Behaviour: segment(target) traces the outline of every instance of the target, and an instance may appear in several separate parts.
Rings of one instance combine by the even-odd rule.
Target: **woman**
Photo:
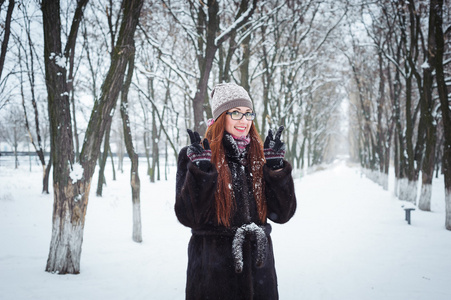
[[[188,130],[192,144],[180,151],[177,170],[175,211],[180,223],[193,229],[188,249],[188,263],[186,293],[186,299],[259,299],[278,299],[277,282],[271,238],[270,239],[271,226],[267,223],[267,219],[280,223],[285,223],[292,217],[296,209],[296,201],[290,164],[283,159],[285,152],[285,145],[280,139],[283,126],[275,134],[270,130],[263,146],[253,122],[255,115],[250,97],[244,88],[232,83],[218,84],[212,92],[211,103],[214,121],[207,129],[206,136],[201,145],[201,139],[198,133]]]

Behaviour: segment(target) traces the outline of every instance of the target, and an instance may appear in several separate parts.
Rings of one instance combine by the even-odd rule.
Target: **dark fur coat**
[[[235,196],[236,208],[233,214],[230,228],[226,228],[217,224],[214,198],[218,174],[213,165],[205,172],[192,163],[186,155],[187,147],[183,148],[179,154],[176,184],[176,195],[175,212],[180,222],[184,225],[192,228],[192,235],[188,248],[188,260],[186,298],[200,300],[211,299],[237,300],[241,299],[268,300],[278,299],[277,280],[274,264],[274,258],[270,233],[272,228],[268,223],[262,224],[258,217],[257,207],[252,192],[252,178],[249,171],[246,158],[228,141],[224,139],[227,160],[232,176],[232,184]],[[275,223],[285,223],[292,217],[296,209],[296,201],[290,164],[285,160],[283,169],[277,172],[272,170],[265,166],[263,171],[267,206],[267,217]],[[244,235],[241,247],[241,258],[242,268],[238,273],[236,261],[236,252],[233,246],[237,228],[249,223],[254,223],[264,230],[266,236],[264,240],[265,246],[263,251],[256,235],[250,234]],[[263,257],[263,261],[258,264],[258,257]]]

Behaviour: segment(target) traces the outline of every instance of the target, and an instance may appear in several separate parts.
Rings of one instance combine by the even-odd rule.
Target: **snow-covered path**
[[[444,230],[444,211],[428,213],[415,210],[412,214],[412,226],[407,225],[400,202],[389,192],[365,178],[361,178],[359,170],[348,168],[340,164],[333,169],[319,172],[305,177],[298,183],[296,191],[299,203],[298,214],[291,222],[274,229],[275,250],[278,258],[279,284],[281,299],[451,299],[451,276],[448,271],[451,267],[451,232]],[[433,203],[433,207],[440,208],[440,203]],[[443,189],[435,193],[439,198]]]
[[[433,192],[433,212],[413,211],[411,226],[405,222],[401,204],[393,195],[359,174],[359,169],[346,167],[343,162],[330,169],[317,172],[296,180],[298,210],[294,218],[285,225],[273,225],[273,239],[279,282],[280,299],[450,299],[451,265],[451,232],[444,230],[443,188],[438,181]],[[102,198],[91,196],[86,221],[80,275],[60,276],[44,272],[51,231],[52,196],[40,194],[40,171],[13,170],[0,166],[0,238],[2,242],[0,249],[0,299],[184,299],[186,252],[190,231],[178,223],[173,212],[174,192],[174,170],[169,176],[169,180],[150,185],[142,174],[142,196],[143,244],[137,244],[131,241],[132,211],[127,171],[119,175],[116,182],[109,181]]]

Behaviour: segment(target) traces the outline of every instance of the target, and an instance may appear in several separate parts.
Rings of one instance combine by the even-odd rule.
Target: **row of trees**
[[[49,167],[53,167],[54,212],[51,246],[46,270],[50,272],[79,273],[84,222],[95,166],[99,165],[97,194],[101,196],[107,157],[113,153],[122,156],[125,148],[132,162],[130,177],[134,217],[133,240],[141,242],[138,153],[146,155],[148,180],[160,179],[160,156],[167,164],[176,159],[179,149],[188,143],[185,128],[193,128],[203,134],[206,128],[206,120],[211,117],[208,94],[217,82],[235,81],[249,90],[257,114],[256,125],[263,138],[269,128],[284,125],[288,156],[296,168],[302,169],[331,161],[343,143],[341,116],[341,103],[349,94],[354,100],[351,111],[356,114],[356,148],[363,166],[373,170],[382,163],[386,169],[393,137],[389,130],[392,119],[388,117],[396,106],[389,106],[388,95],[379,99],[374,88],[378,78],[384,78],[382,91],[392,88],[399,104],[408,98],[400,77],[406,71],[398,71],[390,58],[394,55],[378,51],[371,39],[363,47],[359,39],[364,35],[374,38],[371,16],[381,16],[378,4],[366,5],[349,2],[316,0],[302,1],[251,0],[235,1],[162,0],[144,1],[140,0],[106,1],[95,0],[59,1],[9,0],[0,2],[0,15],[5,24],[2,28],[2,42],[0,84],[0,114],[4,115],[19,111],[29,138],[41,161],[44,177],[43,191],[47,190]],[[9,124],[2,122],[0,131],[10,134]],[[381,26],[381,31],[394,30],[392,23]],[[403,106],[399,105],[399,120],[404,120]],[[397,18],[395,12],[387,11],[388,18]],[[46,148],[46,132],[49,132],[50,146]],[[367,25],[356,32],[356,24]],[[383,76],[377,77],[380,62]],[[380,134],[374,124],[381,124]],[[48,160],[44,152],[52,152]],[[376,152],[378,146],[386,150]]]
[[[347,55],[352,67],[353,81],[355,92],[352,96],[354,128],[353,135],[355,155],[373,178],[386,188],[391,156],[393,152],[396,181],[395,190],[399,199],[417,203],[417,187],[421,173],[421,192],[417,204],[421,210],[431,211],[431,189],[434,172],[438,173],[441,164],[445,180],[446,228],[451,231],[451,107],[449,103],[451,64],[451,13],[449,4],[436,0],[418,1],[379,1],[362,6],[360,12],[356,17],[360,19],[365,36],[358,36],[358,30],[351,30],[352,37],[352,47]]]
[[[141,241],[139,202],[138,152],[146,154],[149,179],[159,178],[160,156],[167,162],[176,160],[179,149],[188,143],[185,128],[193,128],[204,134],[206,121],[211,115],[207,96],[217,82],[235,81],[249,90],[258,114],[256,124],[263,137],[268,129],[283,124],[287,129],[285,135],[290,157],[298,168],[322,163],[333,158],[334,142],[338,141],[339,104],[345,96],[337,75],[343,68],[328,62],[337,55],[330,47],[339,35],[336,31],[347,12],[347,6],[327,1],[209,1],[151,1],[125,0],[120,3],[115,1],[79,0],[75,3],[68,1],[43,1],[37,5],[34,0],[2,3],[2,19],[7,6],[12,30],[2,32],[4,38],[8,36],[16,42],[9,45],[5,63],[1,66],[6,75],[2,75],[1,112],[7,114],[10,108],[19,106],[29,138],[41,160],[44,176],[48,178],[49,166],[53,167],[54,210],[52,236],[46,271],[62,273],[78,273],[85,216],[95,167],[99,163],[99,177],[97,193],[101,194],[104,176],[103,172],[108,153],[120,153],[123,146],[113,147],[110,134],[121,135],[128,154],[132,161],[131,180],[134,217],[133,240]],[[45,148],[44,127],[50,132],[50,148]],[[50,161],[42,154],[51,151]]]

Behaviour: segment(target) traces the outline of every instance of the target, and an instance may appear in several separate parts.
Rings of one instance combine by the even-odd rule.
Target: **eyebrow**
[[[229,111],[231,112],[236,111],[241,112],[238,108],[234,108]],[[243,112],[253,112],[253,110],[249,108],[248,108]]]

